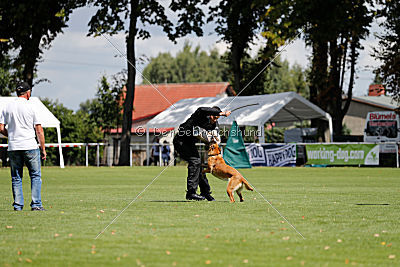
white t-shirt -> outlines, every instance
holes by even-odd
[[[32,103],[26,99],[21,97],[17,97],[14,101],[10,102],[0,113],[0,123],[8,125],[8,151],[38,149],[38,144],[36,140],[35,125],[42,124],[41,120],[38,113],[35,109],[34,105],[30,104]]]

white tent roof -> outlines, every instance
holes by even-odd
[[[198,107],[205,106],[219,106],[223,111],[228,110],[232,110],[239,107],[251,104],[258,104],[234,111],[229,117],[222,117],[218,120],[220,125],[231,125],[234,119],[239,125],[256,126],[263,125],[268,122],[274,122],[281,126],[287,126],[299,121],[319,118],[328,120],[331,126],[331,116],[309,101],[294,92],[285,92],[276,94],[249,96],[227,97],[223,98],[213,97],[208,97],[188,99],[184,99],[179,101],[164,111],[159,114],[147,123],[147,128],[160,128],[177,127],[187,119]]]
[[[59,127],[60,123],[60,122],[47,108],[40,100],[38,97],[30,97],[29,102],[33,104],[39,113],[42,118],[43,122],[42,127]],[[0,97],[0,112],[2,111],[3,107],[4,107],[10,102],[17,98],[15,97]]]

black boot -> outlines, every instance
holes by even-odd
[[[211,192],[207,192],[209,193],[201,193],[201,197],[202,196],[209,201],[217,201],[211,196]]]
[[[198,201],[205,200],[205,197],[197,194],[197,193],[190,191],[189,190],[186,194],[186,199],[189,200],[194,200]]]

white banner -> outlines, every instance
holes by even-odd
[[[256,166],[295,166],[296,162],[296,144],[279,145],[273,144],[251,144],[246,147],[247,152],[248,152],[251,165]]]

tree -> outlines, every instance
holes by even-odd
[[[284,92],[292,91],[297,93],[303,96],[303,97],[307,97],[308,93],[308,87],[306,83],[306,79],[305,74],[300,65],[296,64],[292,67],[289,66],[289,62],[287,60],[281,61],[279,57],[275,61],[276,65],[266,71],[264,75],[263,92],[268,94]]]
[[[99,86],[96,94],[96,98],[85,102],[80,104],[80,112],[88,115],[88,119],[103,131],[104,135],[110,133],[110,129],[117,128],[121,121],[121,115],[122,107],[121,107],[123,91],[123,87],[126,83],[126,74],[124,71],[112,76],[112,82],[110,83],[105,75],[101,77]]]
[[[221,39],[229,44],[229,52],[226,59],[231,69],[234,90],[239,93],[244,86],[251,81],[243,79],[244,72],[250,73],[245,76],[253,78],[270,62],[280,46],[284,44],[286,40],[294,37],[297,31],[287,19],[292,9],[289,8],[289,0],[283,1],[267,0],[253,1],[251,2],[243,0],[222,0],[215,6],[210,8],[210,15],[208,21],[215,20],[217,24],[216,31],[221,37]],[[266,44],[259,56],[256,67],[246,64],[245,60],[249,58],[247,51],[249,47],[256,39],[260,32],[263,37]],[[249,67],[249,71],[245,70]]]
[[[375,71],[375,74],[374,79],[371,84],[382,84],[382,82],[383,82],[381,77],[380,76],[378,71]]]
[[[9,52],[18,53],[13,64],[16,68],[22,67],[22,78],[32,86],[38,60],[39,60],[44,49],[48,49],[51,43],[58,34],[62,32],[63,28],[67,27],[66,23],[73,10],[85,4],[86,0],[39,0],[35,1],[25,0],[17,1],[0,1],[0,39],[3,40],[0,44],[1,53],[0,62],[4,61]]]
[[[373,57],[381,61],[381,64],[376,71],[377,77],[381,78],[385,88],[385,90],[391,94],[394,100],[400,103],[400,45],[399,41],[400,37],[400,5],[399,1],[384,1],[382,0],[377,2],[384,7],[379,11],[379,17],[385,18],[383,19],[380,25],[384,28],[384,33],[377,35],[379,42],[379,46],[374,49]]]
[[[299,64],[295,64],[291,67],[287,60],[281,60],[280,56],[277,56],[272,65],[262,73],[243,91],[241,95],[248,95],[269,94],[292,91],[296,92],[304,97],[308,98],[309,92],[309,88],[306,80],[307,72]],[[251,81],[260,71],[259,68],[260,56],[261,50],[258,56],[244,60],[244,64],[248,66],[243,73],[243,80]]]
[[[175,71],[176,67],[175,58],[168,52],[166,53],[159,53],[157,57],[153,58],[150,58],[150,62],[146,66],[143,71],[143,75],[149,80],[143,80],[143,84],[154,83],[175,83],[179,80],[178,75]]]
[[[189,42],[185,42],[184,46],[181,51],[180,50],[174,58],[170,53],[161,53],[156,57],[151,59],[149,63],[143,70],[143,75],[148,78],[151,83],[173,83],[196,82],[218,82],[227,81],[227,65],[222,61],[221,57],[216,49],[211,50],[209,53],[200,50],[200,46],[198,46],[193,49]],[[149,83],[144,79],[144,84]]]
[[[309,74],[310,90],[310,101],[317,105],[332,116],[334,135],[340,135],[342,132],[342,121],[349,107],[352,97],[352,93],[355,77],[355,68],[360,49],[362,49],[360,41],[366,37],[369,33],[368,28],[372,20],[372,13],[367,6],[373,4],[368,0],[330,0],[308,1],[297,1],[294,6],[295,12],[293,18],[294,23],[300,23],[304,29],[304,34],[307,45],[312,47],[311,69]],[[343,103],[343,95],[345,92],[344,83],[346,71],[349,71],[349,79],[347,91],[347,100]],[[321,136],[325,126],[320,120],[313,120],[312,127],[318,127]]]
[[[184,48],[174,57],[167,53],[161,53],[156,57],[151,59],[149,63],[145,68],[143,72],[146,77],[153,83],[162,83],[167,81],[171,83],[194,82],[212,82],[227,81],[232,82],[228,74],[229,67],[215,49],[211,50],[209,56],[205,51],[200,51],[198,46],[192,51],[190,44],[185,44]],[[259,76],[247,90],[243,91],[242,95],[247,95],[266,94],[293,91],[298,93],[307,98],[309,89],[306,80],[307,74],[300,65],[295,64],[291,67],[287,60],[281,61],[280,56],[274,60],[274,65]],[[254,77],[254,72],[252,67],[257,67],[259,56],[253,58],[248,58],[242,61],[250,67],[244,70],[243,75],[243,80],[249,81]]]
[[[126,35],[127,67],[128,73],[126,97],[124,102],[122,127],[121,144],[119,163],[121,165],[129,165],[130,156],[129,151],[132,121],[133,104],[135,91],[135,42],[136,38],[146,39],[150,37],[150,33],[146,30],[147,25],[159,25],[167,35],[170,40],[175,41],[175,39],[186,35],[191,32],[195,32],[199,37],[203,33],[201,27],[203,23],[202,19],[204,14],[198,5],[202,3],[194,0],[173,0],[169,7],[177,16],[178,25],[174,29],[173,24],[168,18],[165,12],[165,8],[156,0],[148,0],[144,1],[136,0],[91,0],[90,2],[99,9],[89,22],[89,35],[97,36],[106,33],[112,35],[124,31]],[[124,20],[128,20],[127,27]]]
[[[45,98],[41,100],[46,107],[55,115],[60,122],[60,126],[61,136],[63,143],[81,143],[100,142],[102,139],[102,133],[99,127],[98,127],[89,119],[89,115],[85,112],[79,111],[75,113],[57,101],[53,101]],[[66,165],[82,165],[84,161],[84,154],[81,150],[75,149],[64,149],[63,154]],[[45,128],[44,132],[45,134],[46,143],[57,143],[57,134],[55,128]],[[48,157],[47,164],[52,165],[57,165],[59,161],[59,157],[58,153],[49,153]]]
[[[12,92],[14,92],[17,84],[18,83],[16,82],[22,78],[22,68],[18,66],[15,69],[12,65],[12,60],[9,55],[4,55],[1,60],[0,63],[0,95],[3,96],[10,96]]]
[[[303,70],[303,69],[298,63],[294,64],[290,70],[290,74],[293,82],[294,88],[293,92],[294,91],[302,96],[307,99],[309,98],[309,86],[307,80],[308,70]]]

